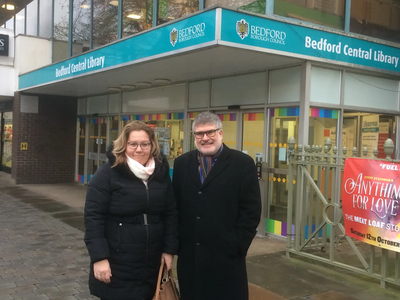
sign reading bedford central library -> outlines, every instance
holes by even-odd
[[[9,36],[7,35],[0,34],[0,56],[8,56],[9,54]]]
[[[400,72],[400,49],[347,36],[286,23],[226,10],[222,10],[222,19],[221,40],[263,48],[310,56],[328,62],[332,60],[392,71]]]
[[[374,160],[355,158],[347,158],[344,169],[342,202],[344,222],[346,235],[372,245],[395,251],[400,252],[400,164],[387,161]]]
[[[216,10],[211,10],[177,22],[122,40],[106,46],[75,57],[23,75],[19,76],[19,89],[23,89],[64,79],[83,74],[88,74],[105,69],[124,65],[147,59],[152,59],[156,57],[173,51],[182,50],[189,47],[196,46],[215,40],[215,28]]]

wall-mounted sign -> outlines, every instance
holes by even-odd
[[[23,141],[20,145],[20,150],[25,151],[29,150],[28,149],[28,143],[24,142]]]
[[[9,37],[8,35],[0,34],[0,56],[8,56],[9,52]]]

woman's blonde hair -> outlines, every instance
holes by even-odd
[[[156,140],[153,128],[144,123],[140,121],[133,121],[126,124],[118,138],[113,142],[114,146],[112,153],[116,158],[115,162],[112,167],[114,167],[120,164],[124,164],[128,161],[125,153],[130,133],[133,131],[144,131],[148,134],[151,146],[150,157],[160,160],[160,148],[157,140]]]

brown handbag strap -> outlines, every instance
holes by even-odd
[[[163,277],[164,262],[162,263],[161,263],[159,271],[158,279],[157,283],[156,292],[154,300],[159,300],[160,286],[162,277]]]
[[[175,293],[176,297],[176,299],[180,299],[179,298],[178,292],[176,287],[175,282],[172,271],[172,270],[171,268],[168,272],[168,274],[170,278],[171,283],[173,288],[173,292]]]

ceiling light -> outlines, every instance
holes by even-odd
[[[126,17],[130,18],[135,19],[141,19],[141,16],[137,14],[130,14]]]
[[[135,85],[123,84],[122,83],[121,88],[122,90],[126,91],[130,90],[134,90],[136,87]]]
[[[121,90],[121,88],[117,87],[108,87],[108,91],[111,93],[112,92],[120,92]]]
[[[118,6],[118,2],[120,1],[117,0],[113,0],[109,2],[109,4],[114,6]]]
[[[150,87],[151,85],[151,83],[149,82],[137,82],[137,85],[141,87]]]
[[[10,4],[6,4],[8,3],[4,4],[3,3],[2,8],[6,8],[8,10],[14,10],[15,9],[14,5]]]
[[[170,82],[172,80],[170,80],[166,78],[158,78],[154,79],[154,83],[155,82],[159,84],[166,84]]]
[[[89,9],[90,7],[90,5],[84,4],[80,6],[81,8],[85,9]]]

